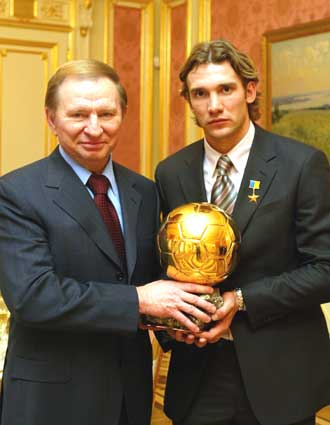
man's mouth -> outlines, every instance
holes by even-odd
[[[223,118],[216,118],[218,119],[214,119],[208,122],[208,125],[219,124],[223,124],[229,121],[229,119]]]

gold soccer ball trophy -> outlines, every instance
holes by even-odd
[[[221,209],[213,204],[205,203],[189,203],[172,210],[165,219],[159,231],[157,239],[161,265],[168,276],[176,281],[213,285],[218,284],[229,276],[236,266],[238,258],[238,251],[241,241],[240,233],[233,219]],[[146,315],[143,321],[146,326],[158,330],[170,328],[185,331],[184,327],[177,320],[169,318],[164,319]],[[217,287],[211,295],[199,295],[215,304],[218,309],[224,303]],[[199,326],[201,330],[208,326],[189,315],[191,320]]]

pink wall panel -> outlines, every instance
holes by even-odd
[[[141,15],[141,11],[135,8],[116,6],[114,14],[114,66],[119,74],[122,83],[127,90],[128,98],[128,110],[123,125],[118,145],[115,150],[114,159],[131,169],[139,172],[140,164],[140,141],[139,137],[140,125],[140,63]]]
[[[268,31],[292,26],[320,19],[330,18],[330,2],[327,0],[260,0],[238,1],[234,2],[231,0],[212,0],[211,7],[211,33],[212,39],[219,38],[225,38],[232,42],[241,50],[248,54],[254,61],[259,71],[262,81],[262,34]],[[258,88],[262,90],[261,84]]]
[[[169,138],[169,153],[173,153],[185,145],[185,101],[179,94],[181,86],[178,74],[186,58],[186,35],[187,27],[186,22],[187,10],[187,6],[183,4],[172,9],[171,18],[171,47],[170,70],[170,107]]]

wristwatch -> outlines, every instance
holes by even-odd
[[[246,309],[245,302],[244,304],[244,299],[241,288],[237,288],[236,287],[235,292],[237,298],[238,306],[238,310],[241,311],[245,311]]]

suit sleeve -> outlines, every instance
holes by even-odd
[[[295,264],[291,261],[287,271],[273,276],[267,276],[267,268],[264,277],[248,284],[243,290],[249,320],[253,327],[257,328],[282,317],[293,311],[306,311],[330,300],[330,182],[329,165],[324,154],[318,151],[313,150],[311,154],[306,158],[301,168],[299,179],[295,194],[295,209],[286,213],[292,215],[294,241],[288,235],[288,244],[295,244],[296,255]]]
[[[52,250],[48,240],[47,227],[28,200],[22,194],[16,184],[12,184],[6,179],[0,179],[0,284],[3,297],[13,318],[24,325],[53,330],[135,332],[139,322],[137,292],[134,286],[94,281],[81,281],[61,275],[56,269],[55,260],[56,255]]]

